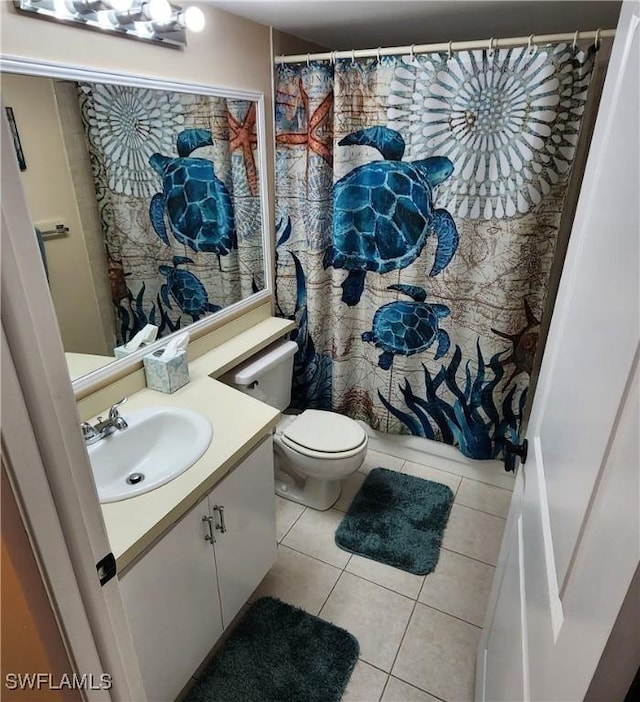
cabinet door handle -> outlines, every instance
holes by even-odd
[[[224,512],[224,506],[215,505],[213,510],[218,512],[220,516],[220,524],[216,524],[215,529],[220,531],[221,533],[225,533],[227,530],[225,525]]]
[[[206,515],[201,518],[203,522],[207,523],[209,533],[205,535],[204,539],[208,542],[215,543],[215,539],[212,527],[212,524],[214,520],[211,516]]]

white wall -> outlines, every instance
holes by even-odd
[[[63,222],[71,231],[65,236],[44,241],[49,274],[50,290],[56,311],[65,350],[83,353],[111,355],[113,340],[105,337],[83,229],[80,218],[54,92],[52,79],[28,76],[2,75],[2,97],[5,104],[13,108],[27,167],[20,175],[33,224],[43,229],[46,222]]]

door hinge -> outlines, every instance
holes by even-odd
[[[96,564],[96,568],[99,578],[101,586],[103,586],[116,575],[116,560],[112,552],[110,552]]]

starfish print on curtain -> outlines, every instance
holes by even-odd
[[[306,124],[304,131],[296,132],[282,132],[276,136],[276,144],[281,145],[293,146],[300,145],[306,145],[308,153],[310,151],[320,156],[331,166],[333,165],[331,125],[333,102],[333,92],[327,95],[314,112],[310,114],[309,98],[301,79],[298,82],[300,95],[303,105]],[[328,137],[322,134],[323,127],[327,129]]]
[[[228,116],[228,122],[231,134],[230,137],[229,148],[232,153],[237,150],[241,150],[245,166],[248,184],[251,195],[255,197],[258,191],[258,182],[254,151],[257,146],[256,121],[256,103],[251,103],[242,122],[238,121],[229,111]]]

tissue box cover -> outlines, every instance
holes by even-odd
[[[174,392],[189,382],[189,376],[186,351],[166,361],[153,354],[148,354],[143,358],[146,380],[146,384],[148,388],[170,394]],[[157,351],[158,354],[163,351]]]
[[[124,349],[124,345],[113,348],[115,349],[114,350],[114,354],[116,359],[122,358],[128,355],[130,353]]]
[[[116,359],[122,358],[127,356],[134,351],[126,351],[124,345],[114,348],[114,355]],[[141,346],[134,350],[136,351],[142,349],[149,344],[141,344]]]

